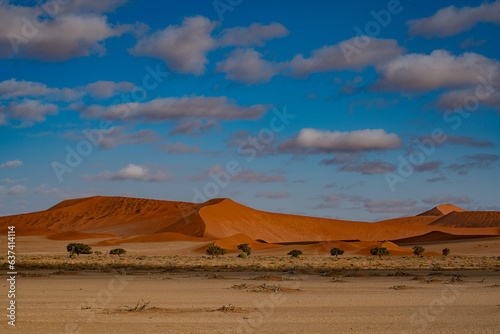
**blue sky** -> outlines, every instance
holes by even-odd
[[[498,46],[500,2],[446,1],[424,3],[412,1],[361,1],[341,3],[321,1],[171,1],[82,0],[52,1],[0,1],[0,216],[42,210],[64,199],[97,195],[126,196],[198,202],[214,197],[227,197],[251,207],[268,211],[365,221],[416,214],[438,204],[451,203],[470,210],[499,210],[499,181],[500,50]]]

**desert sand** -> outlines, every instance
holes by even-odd
[[[127,274],[43,270],[26,272],[19,280],[19,322],[16,330],[21,333],[235,333],[496,333],[500,324],[499,310],[500,276],[498,272],[472,271],[453,272],[443,271],[342,271],[319,274],[306,274],[299,272],[213,272],[199,271],[159,272],[138,271]],[[0,326],[2,333],[7,327],[3,322]],[[139,310],[146,303],[145,309]]]

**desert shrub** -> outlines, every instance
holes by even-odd
[[[121,256],[121,255],[126,253],[126,250],[121,248],[115,248],[117,249],[113,249],[109,251],[109,254],[112,255],[116,255]]]
[[[240,244],[236,247],[243,252],[245,252],[248,257],[251,253],[252,248],[250,247],[248,243],[244,243],[246,244]]]
[[[67,245],[67,250],[69,253],[70,258],[74,258],[73,255],[88,254],[92,254],[92,248],[88,245],[81,243],[71,243]]]
[[[445,256],[449,255],[450,251],[450,249],[448,248],[444,248],[442,251],[442,255]]]
[[[292,258],[295,257],[297,258],[304,253],[300,250],[292,250],[286,255],[291,255]]]
[[[223,255],[226,254],[226,249],[221,248],[221,247],[214,244],[213,244],[209,246],[210,247],[206,250],[206,254],[211,256],[212,260],[215,257],[219,258],[219,255]]]
[[[94,251],[94,254],[99,256],[103,254],[102,253],[101,251]]]
[[[344,250],[343,250],[339,248],[333,248],[330,250],[330,254],[333,256],[339,257],[338,256],[338,255],[342,255],[344,254]]]
[[[419,256],[425,251],[425,248],[421,246],[415,246],[414,245],[413,250],[414,255]]]
[[[378,255],[380,259],[383,255],[389,255],[390,253],[388,249],[384,247],[380,247],[378,246],[369,250],[372,255]]]
[[[241,252],[238,256],[238,257],[243,258],[247,258],[248,256],[249,255],[245,252]]]

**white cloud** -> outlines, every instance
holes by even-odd
[[[466,204],[471,202],[469,198],[470,197],[468,197],[464,195],[460,196],[446,195],[436,195],[438,196],[433,196],[429,198],[421,200],[425,204],[434,205],[449,204],[447,203],[458,204]]]
[[[277,199],[282,198],[286,198],[290,197],[290,194],[287,192],[267,192],[263,191],[265,192],[260,192],[255,195],[255,197],[260,198]]]
[[[16,184],[23,182],[27,182],[28,180],[27,178],[19,179],[13,179],[8,178],[0,180],[1,183],[9,185]],[[2,169],[1,167],[0,169]]]
[[[492,23],[500,26],[500,1],[496,1],[492,3],[484,3],[477,7],[470,7],[466,6],[461,8],[451,6],[441,9],[430,17],[408,21],[410,35],[420,35],[426,38],[431,38],[435,36],[442,38],[455,35],[465,31],[469,30],[478,23]]]
[[[217,121],[213,120],[204,121],[202,120],[192,120],[183,122],[175,126],[170,133],[171,136],[177,135],[181,134],[189,136],[198,136],[203,134],[209,131],[220,127]]]
[[[23,185],[15,185],[7,190],[7,194],[10,195],[19,195],[25,193],[27,189],[27,187]]]
[[[223,62],[218,62],[215,71],[226,73],[225,79],[252,84],[269,82],[280,70],[281,66],[274,62],[268,61],[262,58],[263,55],[253,49],[237,49],[230,53],[228,57]]]
[[[178,143],[164,143],[159,146],[160,150],[165,151],[168,153],[172,154],[187,153],[199,153],[201,152],[199,148],[199,147],[180,142],[176,142]]]
[[[371,213],[401,213],[414,214],[418,213],[420,209],[416,206],[417,202],[413,200],[408,200],[398,199],[394,199],[384,200],[364,200],[364,205],[367,210]]]
[[[115,173],[107,171],[101,173],[95,176],[84,175],[80,178],[87,181],[105,180],[103,181],[123,181],[130,180],[146,182],[165,182],[169,181],[174,178],[174,176],[163,171],[159,170],[155,172],[151,172],[149,169],[142,165],[136,165],[132,163],[124,167]]]
[[[25,80],[19,81],[14,78],[0,82],[0,100],[4,99],[5,100],[13,99],[21,97],[42,97],[48,100],[55,100],[70,101],[78,99],[84,96],[85,92],[76,89],[66,88],[58,89],[60,88],[50,88],[46,85],[38,82],[24,81]]]
[[[205,66],[208,61],[205,54],[216,47],[216,41],[211,35],[216,23],[202,16],[191,17],[185,18],[180,26],[172,25],[149,36],[139,39],[137,43],[129,52],[135,56],[144,56],[156,58],[164,60],[170,69],[182,73],[188,73],[196,75],[202,75],[205,71]]]
[[[59,109],[57,105],[49,103],[44,103],[40,101],[28,99],[24,99],[19,102],[14,101],[4,107],[4,111],[8,118],[11,119],[29,121],[34,121],[41,122],[45,120],[47,115],[55,115],[58,113]]]
[[[126,93],[132,91],[136,86],[129,82],[121,82],[103,81],[99,81],[94,83],[88,84],[85,88],[89,93],[95,97],[100,98],[108,98],[117,95],[121,93]]]
[[[9,161],[0,165],[0,170],[3,169],[11,168],[15,168],[23,165],[23,162],[19,160],[15,160],[13,161]]]
[[[266,40],[288,36],[289,32],[281,23],[272,23],[268,25],[264,25],[260,23],[254,23],[247,27],[236,27],[223,30],[220,37],[218,39],[218,45],[222,47],[227,46],[263,46]]]
[[[497,81],[500,76],[500,63],[496,61],[475,53],[465,53],[459,56],[455,56],[444,50],[435,50],[430,55],[422,54],[413,54],[403,55],[393,59],[383,64],[378,64],[377,69],[381,75],[374,87],[378,89],[409,90],[418,91],[433,90],[443,88],[451,88],[477,84],[490,80]]]
[[[249,183],[267,183],[282,182],[286,182],[287,180],[284,176],[276,174],[269,175],[265,173],[251,170],[252,169],[242,169],[234,175],[232,175],[230,181],[234,182]],[[215,164],[208,169],[208,175],[212,175],[216,176],[218,174],[225,171],[224,167],[219,164]]]
[[[87,117],[129,120],[140,120],[150,122],[159,122],[193,118],[229,120],[246,119],[257,119],[272,107],[258,104],[248,107],[237,105],[226,97],[215,97],[191,96],[177,98],[173,97],[161,98],[142,103],[129,103],[119,104],[107,107],[95,105],[88,107],[83,107],[82,111]]]
[[[95,141],[103,150],[110,150],[114,149],[118,146],[147,144],[159,141],[161,138],[157,133],[149,129],[143,129],[133,132],[126,132],[127,128],[123,126],[114,126],[102,131],[99,129],[85,129],[85,131],[91,134],[94,133],[100,133],[103,137]],[[89,139],[80,131],[67,131],[62,137],[79,141]]]
[[[103,42],[110,37],[119,36],[130,28],[126,26],[113,26],[107,23],[107,18],[100,13],[112,9],[125,1],[103,1],[99,2],[94,0],[87,2],[78,0],[67,6],[59,6],[59,10],[55,11],[47,4],[43,6],[28,7],[12,5],[4,1],[0,3],[0,58],[13,58],[34,59],[48,61],[65,61],[77,57],[82,57],[97,53],[102,55],[105,51]],[[39,21],[46,19],[44,24],[36,26],[30,21],[34,18]],[[24,33],[29,25],[33,26],[28,34]],[[56,4],[53,0],[50,4]]]
[[[33,189],[33,193],[36,194],[50,195],[54,195],[59,194],[60,190],[57,188],[50,188],[48,184],[43,184]]]
[[[398,148],[402,142],[398,135],[393,133],[389,134],[383,129],[376,129],[356,130],[347,132],[319,130],[310,128],[305,128],[300,131],[298,135],[287,140],[280,144],[280,150],[284,152],[299,153],[344,152],[366,151],[375,150],[385,150]]]
[[[366,36],[362,36],[347,40],[335,45],[326,45],[319,49],[313,50],[310,58],[306,58],[301,54],[296,55],[287,65],[290,75],[300,77],[313,73],[332,71],[339,71],[347,69],[361,69],[370,65],[374,65],[392,58],[403,53],[404,49],[399,46],[396,40],[370,38]]]
[[[440,95],[436,104],[439,109],[446,110],[466,109],[472,111],[479,106],[484,106],[494,108],[500,112],[500,90],[496,89],[490,90],[483,87],[468,88],[447,92]]]

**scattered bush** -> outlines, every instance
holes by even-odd
[[[113,249],[109,251],[109,254],[112,255],[116,255],[121,256],[121,255],[126,253],[126,250],[121,248],[116,248],[118,249]]]
[[[300,250],[292,250],[286,255],[291,255],[292,258],[296,258],[301,257],[299,256],[303,254],[304,253]]]
[[[102,253],[101,251],[94,251],[94,254],[99,256],[103,254]]]
[[[344,254],[344,250],[343,250],[339,248],[333,248],[330,250],[330,254],[333,256],[339,257],[337,256],[342,255]]]
[[[223,255],[226,254],[226,249],[221,248],[221,247],[214,244],[213,244],[206,250],[206,254],[211,256],[212,260],[215,257],[219,258],[219,255]]]
[[[444,248],[442,251],[442,255],[445,256],[449,255],[450,253],[450,249],[448,248]]]
[[[245,252],[241,252],[238,256],[238,257],[243,258],[247,258],[248,256],[249,255]]]
[[[245,253],[248,257],[251,253],[252,248],[250,247],[248,243],[244,243],[246,244],[241,244],[237,246],[238,249]]]
[[[425,251],[425,248],[421,246],[415,246],[414,245],[413,250],[414,255],[419,256]]]
[[[378,246],[369,250],[372,255],[378,255],[380,259],[383,255],[389,255],[390,253],[388,249],[384,247],[380,247]]]
[[[70,258],[74,258],[73,255],[88,254],[92,254],[92,248],[88,245],[81,243],[71,243],[67,245],[67,250],[69,253]]]

